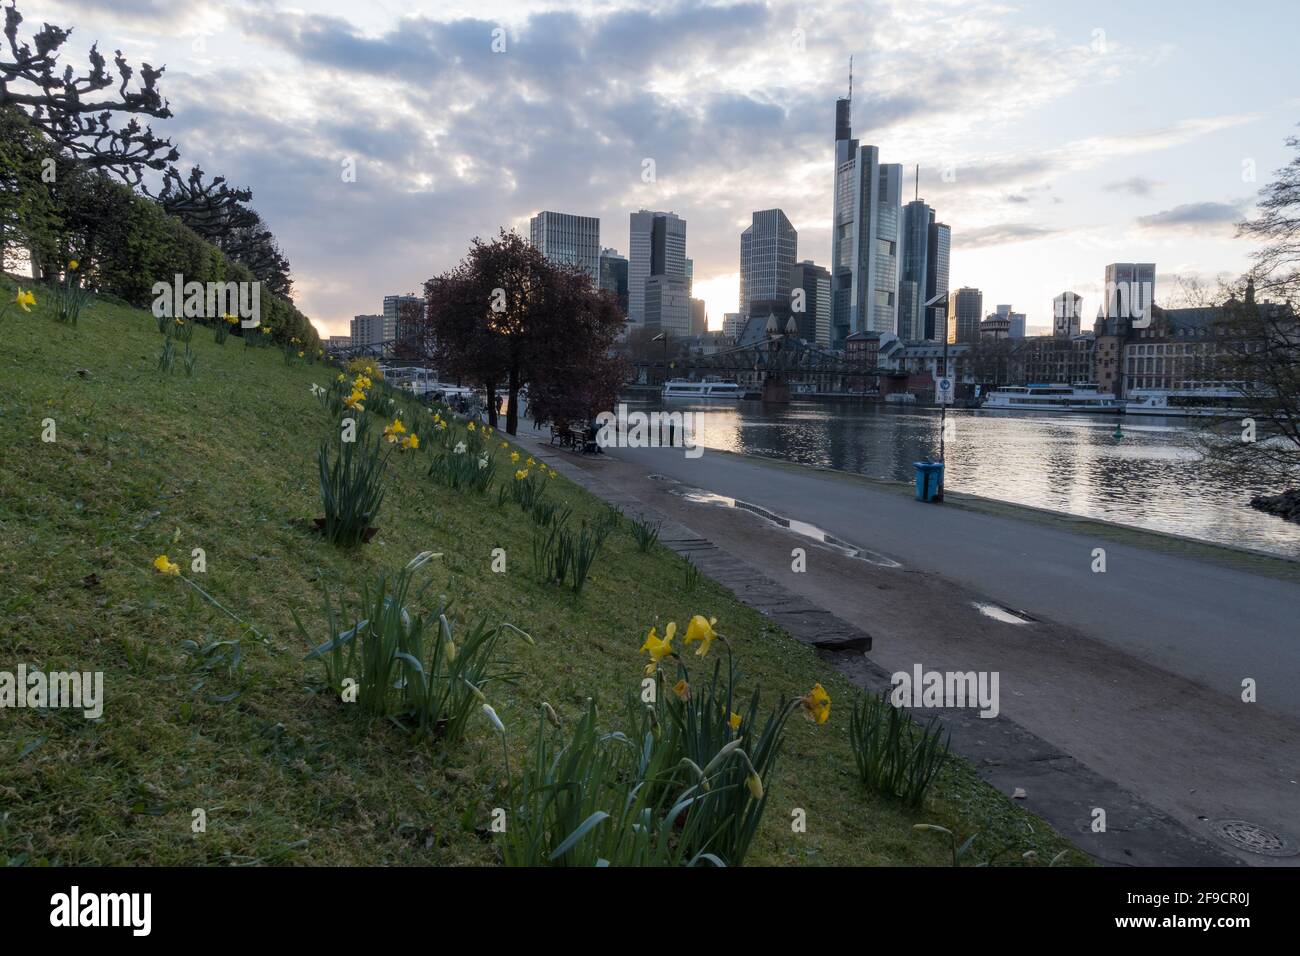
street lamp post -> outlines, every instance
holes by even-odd
[[[668,331],[665,329],[650,341],[663,341],[663,353],[664,383],[666,384],[668,380],[667,374],[668,370],[667,356],[668,342]]]

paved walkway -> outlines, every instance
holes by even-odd
[[[1192,861],[1209,843],[1160,858],[1158,846],[1178,842],[1164,827],[1166,817],[1246,863],[1298,864],[1300,857],[1269,857],[1240,851],[1218,837],[1218,823],[1244,819],[1294,846],[1300,825],[1300,586],[1084,534],[1070,528],[975,511],[956,504],[927,505],[853,476],[714,452],[692,461],[679,451],[611,449],[605,456],[582,458],[538,448],[604,496],[639,502],[685,527],[688,548],[715,547],[814,607],[872,636],[870,655],[827,650],[826,656],[866,687],[898,669],[997,670],[1001,676],[1002,718],[956,720],[954,738],[994,784],[1008,792],[1024,789],[1028,805],[1103,860],[1116,863]],[[979,612],[978,602],[1027,611],[1035,623],[1010,625]],[[868,553],[857,557],[810,540],[819,528]],[[1094,807],[1107,809],[1113,840],[1090,832]],[[1239,687],[1246,676],[1259,682],[1259,703],[1242,703]],[[793,547],[808,550],[808,572],[791,572]],[[1093,548],[1106,548],[1107,573],[1092,573]],[[727,497],[756,505],[767,517],[727,505]]]

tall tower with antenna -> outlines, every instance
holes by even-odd
[[[856,332],[896,333],[898,324],[899,267],[903,167],[895,164],[881,164],[876,146],[862,145],[851,134],[852,62],[850,58],[848,96],[836,100],[835,171],[831,261],[831,340],[834,347],[843,347],[844,339]]]

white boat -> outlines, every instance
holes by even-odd
[[[742,388],[733,382],[707,381],[698,382],[681,379],[673,379],[665,383],[662,390],[663,398],[722,399],[741,399],[744,393]]]
[[[1241,388],[1229,382],[1187,382],[1179,389],[1131,389],[1125,414],[1190,417],[1219,417],[1228,418],[1241,415],[1251,407],[1249,400],[1244,397]]]
[[[1030,384],[1022,386],[1006,386],[991,390],[982,406],[986,409],[1023,410],[1059,412],[1123,413],[1125,404],[1113,395],[1100,392],[1097,385]]]

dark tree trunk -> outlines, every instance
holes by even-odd
[[[498,425],[498,408],[497,395],[495,387],[495,381],[489,379],[485,384],[488,418],[488,423],[491,428],[495,430]]]
[[[512,366],[509,371],[507,417],[507,433],[514,437],[517,433],[518,417],[518,394],[520,386],[518,366]]]

